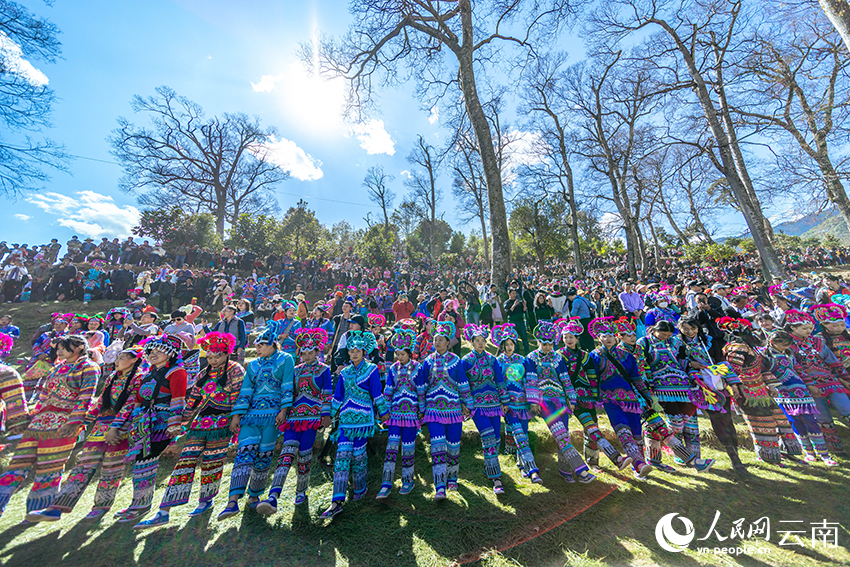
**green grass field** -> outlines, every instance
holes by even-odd
[[[653,472],[648,480],[638,481],[629,474],[615,472],[606,461],[598,480],[591,485],[567,484],[558,476],[555,443],[540,419],[533,421],[530,438],[545,482],[537,486],[520,477],[512,456],[501,456],[506,494],[496,498],[484,473],[479,437],[470,421],[464,428],[459,491],[442,503],[434,503],[427,443],[420,435],[416,455],[417,488],[408,496],[393,495],[383,503],[374,500],[379,482],[385,436],[375,438],[376,454],[369,457],[369,495],[359,502],[349,502],[341,515],[330,521],[318,517],[331,499],[332,471],[314,462],[308,504],[294,509],[294,478],[288,478],[277,514],[267,519],[250,511],[220,523],[214,518],[226,502],[230,463],[226,466],[222,492],[211,515],[188,519],[197,497],[197,481],[191,504],[172,510],[170,525],[139,533],[107,516],[100,524],[82,520],[90,508],[94,486],[90,486],[76,510],[57,523],[21,526],[29,484],[13,497],[0,521],[0,564],[12,566],[63,565],[96,567],[124,565],[203,566],[305,565],[422,566],[461,564],[479,565],[590,566],[613,565],[683,565],[804,566],[850,564],[850,517],[846,476],[848,459],[840,459],[841,467],[793,465],[783,470],[757,462],[742,423],[738,424],[744,462],[749,465],[749,475],[734,474],[726,455],[714,446],[708,420],[700,420],[704,435],[704,455],[719,460],[710,473],[702,475],[682,468],[676,473]],[[705,536],[718,510],[717,531],[727,538],[736,520],[743,519],[744,530],[754,519],[768,516],[771,536],[721,541],[714,536],[682,553],[665,552],[655,540],[655,526],[661,517],[674,511],[692,520],[698,538]],[[810,524],[824,520],[840,524],[837,548],[813,545]],[[32,326],[54,310],[52,306],[18,307],[17,324]],[[761,548],[736,556],[697,553],[696,546],[744,546]],[[175,460],[161,460],[155,504],[159,502]],[[805,530],[799,547],[780,546],[781,530]],[[116,510],[129,504],[132,487],[128,476],[118,495]],[[580,446],[581,435],[573,421],[574,444]],[[4,467],[11,453],[10,446],[0,456]],[[850,444],[847,428],[838,428],[846,444]],[[608,420],[602,419],[601,428],[612,437]],[[787,528],[779,521],[802,521]]]

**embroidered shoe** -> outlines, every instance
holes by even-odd
[[[130,512],[130,508],[125,508],[116,512],[112,517],[117,519],[122,517]]]
[[[446,490],[441,488],[436,490],[434,498],[435,501],[440,501],[445,500],[447,496],[446,494]]]
[[[823,464],[830,467],[839,466],[839,463],[834,460],[830,458],[824,458],[823,460]]]
[[[93,509],[83,518],[86,520],[94,521],[102,519],[106,514],[107,510],[103,509]]]
[[[817,458],[816,459],[815,455],[805,453],[803,459],[805,462],[812,463],[816,462]]]
[[[458,484],[457,480],[449,480],[447,483],[447,490],[450,491],[457,491],[458,489]]]
[[[653,461],[650,463],[652,467],[661,471],[666,472],[676,472],[677,469],[669,465],[667,465],[659,461]]]
[[[218,515],[217,520],[223,520],[232,517],[240,513],[239,506],[237,501],[229,501],[225,509]]]
[[[141,521],[133,526],[133,529],[139,530],[156,527],[167,524],[169,521],[169,513],[159,510],[152,518],[147,520]]]
[[[277,500],[275,496],[270,496],[269,498],[259,503],[256,508],[256,512],[261,515],[266,516],[274,515],[277,511]]]
[[[211,510],[213,507],[213,500],[208,500],[203,502],[199,502],[198,506],[194,510],[188,514],[190,518],[191,517],[198,516],[206,512]]]
[[[343,505],[337,502],[333,502],[330,507],[321,514],[321,518],[332,518],[339,514],[343,511]]]
[[[250,497],[249,499],[246,506],[248,509],[255,510],[260,502],[259,498],[252,499]]]
[[[505,490],[501,482],[501,480],[497,479],[496,478],[493,482],[493,490],[494,494],[499,495],[504,494]]]
[[[577,475],[579,483],[583,483],[587,484],[596,480],[596,476],[588,471],[581,471],[583,472]]]
[[[617,465],[620,471],[624,470],[630,466],[633,460],[630,456],[624,456],[626,457],[621,456]]]
[[[352,500],[356,501],[361,499],[365,497],[367,492],[365,489],[363,492],[359,493],[359,494],[355,492],[352,497]]]
[[[391,491],[391,487],[386,485],[381,487],[376,497],[377,500],[385,499],[389,496]]]
[[[414,483],[403,483],[401,489],[400,487],[399,494],[402,495],[406,495],[413,491],[414,486]]]
[[[543,483],[543,479],[542,479],[537,471],[533,471],[535,472],[530,473],[529,477],[532,483],[537,484]]]
[[[648,463],[644,463],[639,469],[635,471],[635,477],[642,480],[647,478],[648,474],[653,470],[654,466]]]
[[[559,473],[565,482],[570,483],[574,483],[575,481],[572,472],[563,471],[559,470]]]
[[[695,469],[697,473],[703,473],[709,471],[713,465],[715,461],[712,459],[696,459],[691,463]]]
[[[307,501],[307,497],[306,492],[299,492],[298,494],[297,492],[294,500],[294,504],[296,505],[300,505]]]
[[[51,522],[58,521],[61,517],[62,512],[52,508],[47,508],[42,510],[30,512],[25,517],[26,520],[30,522],[40,522],[44,521]]]
[[[124,523],[135,522],[142,518],[150,512],[150,507],[134,510],[128,510],[126,514],[122,515],[118,520],[119,523]]]

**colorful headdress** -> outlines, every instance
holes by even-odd
[[[367,319],[370,327],[383,327],[386,323],[386,319],[382,314],[367,313]]]
[[[142,289],[140,288],[130,288],[132,289],[128,289],[127,292],[128,294],[133,293],[134,293],[137,295],[139,295],[142,291]]]
[[[396,329],[405,329],[413,331],[415,334],[416,326],[416,321],[411,318],[408,318],[397,321],[395,325]]]
[[[785,313],[786,322],[791,325],[800,324],[815,324],[814,318],[810,314],[806,312],[793,309],[789,309]]]
[[[416,341],[416,332],[408,328],[397,328],[390,340],[390,345],[396,350],[405,350],[412,351]]]
[[[436,336],[442,336],[449,340],[455,337],[456,328],[454,323],[450,321],[436,321],[434,327],[433,334],[436,338]]]
[[[104,261],[99,259],[96,259],[91,262],[92,267],[99,267],[105,265],[105,263]]]
[[[143,347],[139,345],[135,345],[124,349],[118,354],[120,355],[124,354],[134,356],[132,357],[138,358],[142,356],[144,352]]]
[[[328,341],[328,334],[324,329],[318,328],[301,328],[296,331],[294,339],[297,347],[302,351],[309,350],[323,351]]]
[[[512,340],[515,344],[518,340],[518,335],[514,324],[506,323],[508,324],[498,325],[494,326],[491,332],[491,342],[498,347],[506,340]]]
[[[14,343],[14,339],[9,335],[4,333],[0,333],[0,358],[4,358],[10,354]]]
[[[297,309],[297,305],[292,301],[288,300],[284,300],[283,302],[282,300],[281,307],[283,311],[285,311],[291,308],[292,309]]]
[[[559,333],[552,322],[546,321],[540,321],[534,329],[532,335],[540,343],[546,343],[553,344],[559,340]]]
[[[231,354],[235,351],[236,339],[231,333],[215,332],[211,332],[198,341],[199,346],[208,353],[225,354]]]
[[[569,322],[570,319],[566,318],[559,318],[554,321],[553,324],[559,333],[563,333],[563,329],[566,327]]]
[[[267,327],[265,331],[254,340],[255,345],[267,344],[268,345],[277,343],[277,337],[276,326],[272,325]]]
[[[177,336],[164,334],[158,337],[154,337],[145,343],[144,348],[145,354],[149,354],[151,351],[156,350],[164,352],[172,357],[178,356],[185,345],[182,340]]]
[[[354,349],[358,349],[363,350],[366,355],[370,354],[377,346],[375,335],[369,331],[348,331],[347,336],[347,347],[349,350]]]
[[[782,294],[782,290],[780,286],[776,285],[772,285],[768,287],[768,294],[771,296],[778,296]]]
[[[595,338],[605,335],[616,335],[618,331],[617,327],[614,323],[614,318],[610,316],[605,317],[600,317],[593,320],[589,323],[588,328],[591,335]]]
[[[463,335],[466,340],[471,343],[476,336],[482,337],[486,340],[491,333],[486,325],[466,324],[463,330]]]
[[[850,295],[844,294],[835,294],[831,296],[831,301],[836,304],[841,305],[847,307],[850,302]]]
[[[738,333],[751,331],[752,327],[751,323],[748,320],[730,317],[723,317],[715,320],[717,327],[722,330],[732,333]]]
[[[636,325],[633,319],[623,316],[613,322],[618,334],[627,335],[636,334]]]
[[[573,317],[567,320],[566,319],[566,324],[561,326],[561,335],[570,334],[577,337],[583,333],[584,329],[583,325],[580,322],[578,317]]]
[[[816,305],[812,307],[812,314],[817,321],[821,323],[844,322],[847,315],[847,308],[842,305],[832,303],[826,304]]]

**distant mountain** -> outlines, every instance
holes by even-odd
[[[850,231],[843,219],[840,215],[836,214],[831,216],[818,225],[804,232],[801,236],[806,237],[822,237],[828,234],[832,234],[837,237],[846,244],[850,244]]]
[[[825,223],[836,219],[840,220],[840,216],[836,209],[819,213],[806,215],[796,219],[778,223],[774,222],[773,225],[774,232],[779,233],[783,233],[790,236],[801,236]],[[741,238],[746,238],[752,236],[747,230],[744,234],[740,235]]]

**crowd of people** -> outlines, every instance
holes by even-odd
[[[499,452],[504,445],[529,483],[543,482],[528,435],[529,421],[541,417],[554,439],[560,476],[565,482],[593,483],[603,454],[612,467],[643,479],[654,471],[676,472],[676,465],[707,474],[716,462],[702,455],[699,414],[706,417],[736,472],[746,474],[733,417],[741,416],[751,436],[757,460],[779,467],[796,464],[836,466],[844,451],[836,423],[850,420],[850,340],[848,313],[850,290],[836,275],[810,273],[764,281],[752,256],[705,268],[677,258],[635,282],[623,276],[616,258],[595,258],[589,275],[577,279],[564,264],[515,272],[504,282],[491,282],[472,259],[440,272],[401,263],[393,270],[369,268],[352,259],[296,265],[281,275],[259,275],[256,260],[240,278],[228,265],[198,267],[188,249],[165,266],[158,252],[118,247],[118,268],[104,270],[93,255],[117,252],[106,244],[72,249],[39,284],[39,297],[122,300],[103,316],[56,312],[32,337],[23,337],[10,316],[0,317],[0,356],[7,357],[16,341],[30,340],[32,351],[20,373],[12,365],[0,364],[0,397],[5,405],[4,430],[18,441],[11,460],[0,476],[0,513],[31,472],[36,476],[26,498],[26,522],[56,521],[73,509],[100,468],[90,520],[100,520],[111,508],[130,464],[133,501],[114,516],[143,530],[168,523],[171,508],[189,503],[196,467],[201,466],[199,501],[191,517],[212,511],[229,446],[236,447],[227,500],[216,516],[222,521],[241,513],[242,501],[259,515],[274,515],[290,468],[296,466],[295,505],[306,502],[316,441],[323,439],[319,460],[333,455],[333,495],[322,517],[339,515],[350,493],[354,501],[367,495],[367,451],[376,436],[387,436],[378,499],[390,497],[401,459],[401,496],[413,491],[415,442],[420,435],[429,440],[434,500],[439,502],[458,489],[462,426],[469,418],[479,433],[485,473],[495,495],[504,493]],[[150,518],[161,454],[181,440],[180,453],[157,511]],[[616,441],[604,437],[598,420],[604,412]],[[583,447],[573,446],[570,423],[583,430]],[[77,445],[83,443],[72,471],[62,475]],[[50,246],[39,249],[47,263],[58,259]],[[92,265],[81,277],[74,262]],[[20,254],[6,264],[21,265]],[[137,279],[119,277],[126,270]]]

